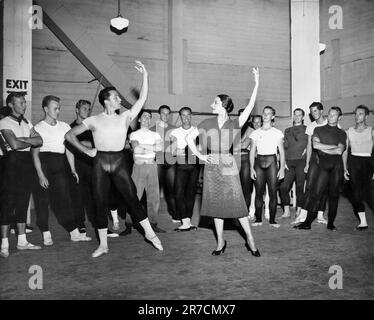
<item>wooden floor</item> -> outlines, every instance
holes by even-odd
[[[140,234],[135,232],[126,237],[109,239],[110,253],[97,259],[90,258],[97,245],[96,240],[86,243],[72,243],[63,229],[51,218],[52,231],[55,245],[38,251],[17,252],[15,237],[10,237],[10,256],[6,259],[0,259],[0,299],[204,299],[374,299],[374,217],[371,212],[367,215],[370,228],[366,231],[353,231],[357,222],[350,205],[345,198],[341,198],[336,223],[339,232],[328,231],[325,226],[314,223],[311,231],[294,230],[290,225],[290,219],[278,220],[282,226],[278,229],[271,228],[265,221],[264,226],[252,228],[256,242],[262,254],[261,258],[252,257],[244,247],[244,240],[232,224],[225,232],[225,237],[228,243],[226,252],[220,256],[212,256],[211,252],[215,247],[215,240],[212,230],[204,228],[184,233],[177,233],[172,230],[177,226],[171,222],[162,202],[159,225],[168,231],[160,236],[164,246],[164,252],[159,252],[145,242]],[[33,265],[41,266],[43,273],[43,290],[33,290],[29,289],[29,268]],[[337,264],[343,269],[343,289],[333,290],[329,288],[329,267]],[[41,244],[41,234],[36,230],[27,237],[32,243]],[[91,228],[88,233],[94,237]],[[195,223],[199,217],[194,216]],[[282,214],[279,208],[278,215]]]

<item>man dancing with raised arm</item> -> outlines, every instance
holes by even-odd
[[[138,221],[145,231],[145,236],[146,240],[152,243],[158,250],[162,251],[163,249],[161,242],[154,232],[150,224],[146,214],[139,202],[135,185],[132,179],[125,161],[123,150],[125,146],[127,131],[131,122],[138,115],[144,104],[147,98],[148,90],[148,74],[146,68],[140,61],[136,61],[136,69],[143,74],[143,83],[139,98],[131,108],[119,115],[115,111],[120,109],[121,103],[121,99],[117,91],[114,87],[107,87],[100,91],[99,96],[99,100],[104,108],[104,112],[86,119],[79,125],[70,130],[66,135],[66,139],[79,150],[94,158],[93,179],[93,185],[96,204],[96,227],[98,230],[100,241],[99,247],[93,252],[92,257],[98,257],[104,254],[108,253],[107,234],[107,223],[108,225],[107,213],[109,209],[109,199],[110,182],[114,184],[125,200],[134,219]],[[79,142],[76,136],[88,129],[92,131],[94,140],[95,148],[89,148]]]

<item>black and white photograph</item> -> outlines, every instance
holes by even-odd
[[[235,319],[265,305],[247,304],[248,300],[319,300],[374,300],[374,0],[0,0],[0,299],[4,303],[19,300],[106,300],[120,300],[134,319],[176,319],[193,317]]]

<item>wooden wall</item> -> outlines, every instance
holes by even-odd
[[[321,21],[320,28],[320,34],[321,42],[327,45],[326,51],[321,57],[321,73],[322,79],[321,96],[324,103],[327,107],[334,105],[340,106],[344,112],[352,111],[358,104],[365,104],[374,110],[374,1],[368,0],[347,1],[341,0],[322,0],[320,8],[320,17]],[[328,12],[331,5],[339,5],[342,7],[343,19],[343,29],[333,30],[329,28],[329,19],[332,15]],[[353,115],[349,121],[351,126],[353,122]],[[373,122],[373,115],[371,115],[371,122]]]
[[[286,116],[290,114],[290,35],[289,0],[181,0],[182,10],[182,30],[179,36],[183,41],[182,92],[171,109],[178,110],[182,105],[188,105],[195,111],[210,112],[210,103],[218,93],[227,93],[232,97],[236,106],[234,112],[247,104],[254,84],[250,70],[253,66],[260,66],[261,81],[256,108],[260,111],[265,104],[276,106],[278,114]],[[109,20],[117,14],[117,1],[87,0],[60,0],[76,18],[82,28],[89,29],[95,36],[98,46],[104,47],[117,66],[127,74],[134,87],[139,88],[141,78],[133,66],[133,61],[138,58],[146,64],[150,75],[150,92],[146,107],[156,109],[165,101],[170,101],[169,46],[169,0],[121,0],[121,13],[131,21],[128,32],[119,36],[109,31]],[[44,95],[53,94],[62,98],[62,108],[61,119],[69,122],[74,119],[74,103],[81,98],[93,100],[98,82],[87,83],[94,78],[45,26],[44,30],[33,30],[33,123],[42,117],[41,100]],[[131,91],[126,94],[130,101],[134,101]],[[101,112],[101,106],[97,103],[94,112]]]

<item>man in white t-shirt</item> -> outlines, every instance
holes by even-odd
[[[195,200],[196,182],[198,178],[200,168],[197,164],[197,159],[196,157],[187,146],[186,136],[197,128],[191,125],[191,120],[192,110],[188,107],[182,107],[179,112],[180,117],[182,122],[182,126],[175,129],[170,134],[172,141],[172,149],[177,158],[177,165],[175,181],[175,191],[177,215],[177,219],[181,221],[183,224],[174,230],[178,232],[183,232],[197,229],[197,227],[191,224],[191,221]]]
[[[255,211],[256,221],[251,225],[256,226],[262,226],[262,216],[263,198],[266,184],[268,187],[269,195],[270,199],[269,204],[269,225],[278,228],[279,224],[275,221],[277,202],[277,190],[278,180],[284,179],[285,163],[285,158],[283,142],[283,132],[273,127],[273,123],[275,116],[275,109],[270,106],[266,106],[263,110],[263,123],[262,127],[252,132],[250,136],[251,142],[250,158],[251,178],[255,181],[256,197],[255,201],[256,213]],[[280,166],[278,171],[277,156],[277,152],[279,152],[280,158]]]
[[[134,151],[134,163],[133,167],[132,178],[137,189],[137,195],[140,201],[145,190],[146,194],[147,200],[147,210],[149,219],[152,227],[155,232],[164,233],[165,231],[157,226],[157,220],[160,202],[159,183],[157,169],[157,165],[155,161],[156,152],[161,151],[162,149],[162,137],[156,132],[149,130],[151,114],[148,110],[142,110],[139,115],[138,121],[139,121],[141,128],[138,130],[131,133],[129,139]]]
[[[0,121],[0,129],[3,137],[8,146],[9,151],[4,160],[4,176],[1,182],[3,186],[2,190],[6,191],[2,199],[0,212],[1,238],[1,247],[0,256],[5,257],[9,257],[9,248],[8,233],[9,225],[15,220],[18,232],[17,250],[36,250],[42,247],[31,244],[27,241],[25,231],[29,201],[32,189],[35,185],[35,173],[30,152],[30,147],[40,146],[43,142],[41,138],[32,128],[31,122],[24,117],[27,105],[24,94],[20,93],[10,93],[7,98],[7,103],[12,110],[11,114]]]

